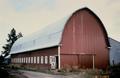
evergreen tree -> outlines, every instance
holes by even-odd
[[[11,48],[14,43],[18,38],[22,37],[22,33],[19,33],[17,36],[16,31],[14,28],[10,31],[10,34],[8,34],[8,39],[6,39],[7,42],[8,43],[3,46],[4,51],[2,51],[2,53],[4,56],[5,57],[9,55]]]

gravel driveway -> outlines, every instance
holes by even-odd
[[[23,74],[24,75],[29,78],[85,78],[81,76],[79,75],[81,74],[75,75],[66,75],[68,76],[60,75],[53,75],[39,72],[30,71],[20,70]]]

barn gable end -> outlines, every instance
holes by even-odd
[[[67,22],[62,35],[61,48],[61,64],[63,67],[68,64],[70,65],[74,65],[79,67],[88,68],[92,68],[93,66],[95,67],[100,68],[106,68],[109,64],[109,51],[108,47],[109,47],[108,37],[105,29],[104,26],[100,20],[92,11],[87,8],[83,8],[73,13],[73,14]],[[94,65],[93,64],[93,60],[94,61]],[[72,61],[74,62],[71,62]]]

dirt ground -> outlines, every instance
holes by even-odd
[[[83,77],[79,74],[78,74],[74,75],[76,74],[72,75],[74,74],[65,76],[63,75],[55,75],[43,73],[30,71],[20,71],[24,73],[22,74],[26,76],[29,78],[85,78]]]
[[[65,75],[56,75],[50,74],[39,72],[32,71],[20,70],[17,71],[13,70],[12,72],[11,70],[11,75],[15,76],[13,77],[16,78],[94,78],[92,77],[85,77],[84,73],[73,74]],[[12,77],[11,76],[11,78],[12,78]]]
[[[65,74],[51,74],[40,72],[35,71],[21,70],[11,70],[10,74],[15,77],[9,77],[12,78],[110,78],[108,76],[102,77],[100,75],[100,77],[93,75],[94,72],[93,71],[89,71],[89,73],[87,72],[80,72],[74,73],[76,72]]]
[[[27,76],[23,75],[23,73],[17,70],[11,70],[13,69],[9,70],[9,76],[10,74],[9,78],[29,78]]]

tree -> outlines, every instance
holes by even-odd
[[[2,53],[4,56],[4,57],[8,56],[11,50],[12,45],[13,45],[18,38],[23,37],[21,31],[20,34],[19,32],[17,36],[16,31],[14,28],[13,28],[8,35],[8,39],[6,39],[7,42],[8,43],[3,46],[4,51],[2,51]]]
[[[17,38],[23,37],[22,33],[20,33],[22,32],[18,33]]]
[[[4,59],[4,58],[1,54],[0,56],[0,69],[1,69]]]

